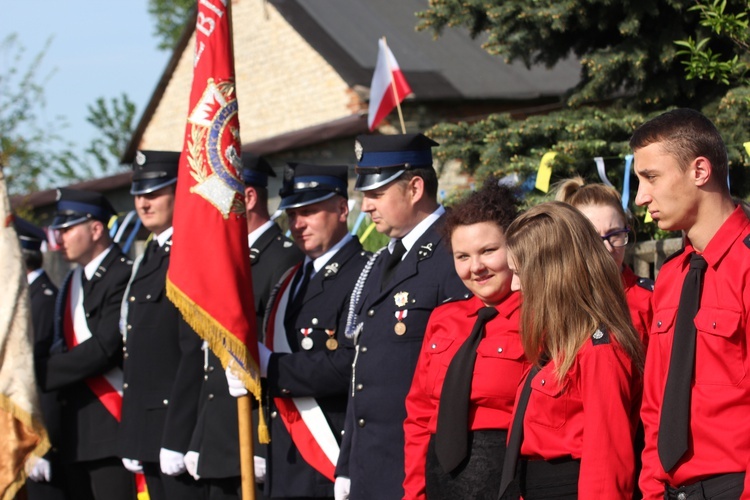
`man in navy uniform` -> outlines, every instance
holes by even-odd
[[[38,360],[37,373],[41,387],[47,391],[58,389],[62,415],[60,449],[63,462],[63,475],[67,493],[76,500],[132,500],[135,495],[134,476],[123,467],[118,455],[118,433],[121,408],[123,340],[118,327],[121,300],[130,275],[132,263],[112,241],[107,228],[108,222],[115,212],[108,200],[99,193],[80,190],[58,189],[57,214],[50,227],[56,231],[56,238],[66,260],[79,265],[64,279],[56,305],[55,322],[55,337],[48,357]]]
[[[357,278],[368,259],[368,254],[348,231],[347,167],[291,164],[285,173],[280,208],[285,210],[295,242],[305,254],[304,262],[285,275],[267,308],[265,346],[259,345],[261,376],[265,378],[270,410],[271,443],[268,447],[268,471],[265,494],[274,499],[333,498],[333,474],[339,450],[354,352],[352,343],[344,334],[349,298]],[[230,383],[232,395],[242,394],[234,391],[236,384]]]
[[[465,296],[468,292],[454,271],[453,260],[439,231],[445,209],[437,202],[438,178],[432,164],[431,148],[437,144],[420,133],[391,136],[358,136],[355,148],[358,161],[355,189],[363,193],[362,210],[370,215],[379,232],[391,238],[387,248],[382,250],[360,279],[355,290],[351,320],[347,333],[356,342],[357,351],[347,412],[345,432],[336,474],[336,498],[369,499],[395,499],[403,497],[405,398],[410,387],[428,318],[434,307],[451,298]]]
[[[135,208],[143,226],[153,233],[144,253],[136,262],[122,305],[120,328],[125,342],[123,414],[120,432],[120,451],[124,466],[135,473],[143,469],[151,500],[202,498],[202,487],[185,470],[184,457],[197,416],[198,399],[202,377],[202,339],[185,323],[175,305],[166,297],[166,279],[172,242],[174,201],[180,152],[138,151],[134,162],[131,192],[135,197]]]
[[[186,456],[186,463],[191,474],[207,483],[209,500],[226,500],[239,499],[241,490],[237,402],[228,392],[227,382],[219,360],[210,350],[206,350],[198,420],[191,442],[190,451]],[[254,303],[257,317],[257,325],[260,330],[272,289],[287,270],[301,261],[304,256],[294,243],[283,235],[280,227],[271,219],[268,207],[268,178],[277,176],[265,158],[245,152],[242,156],[243,165],[242,176],[245,186],[245,200]],[[256,483],[264,482],[266,462],[264,445],[260,445],[256,440],[254,446]],[[253,409],[253,423],[258,421],[257,409]],[[262,491],[256,491],[256,497],[262,498]]]
[[[46,238],[45,232],[40,228],[18,216],[14,216],[14,224],[19,240],[28,280],[34,338],[34,359],[44,359],[49,352],[54,336],[54,310],[58,290],[42,267],[43,259],[41,247]],[[26,482],[26,490],[29,500],[64,500],[68,498],[65,494],[57,447],[60,439],[60,409],[56,392],[43,393],[40,387],[39,391],[41,410],[52,448],[44,457],[39,459],[29,474],[29,478]]]

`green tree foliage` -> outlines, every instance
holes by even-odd
[[[716,122],[729,147],[732,191],[744,197],[750,190],[746,172],[750,159],[741,144],[750,140],[750,119],[742,100],[748,89],[740,88],[727,93],[727,86],[717,82],[686,78],[683,66],[676,56],[679,47],[673,42],[708,30],[701,23],[699,13],[688,8],[694,3],[686,0],[621,0],[431,0],[429,9],[419,14],[419,29],[431,29],[437,36],[448,27],[463,27],[484,40],[485,50],[509,61],[523,61],[526,65],[541,64],[551,66],[567,57],[577,57],[581,63],[581,82],[565,96],[561,111],[516,120],[507,114],[491,115],[477,121],[437,125],[427,133],[441,143],[436,155],[443,160],[460,159],[464,170],[479,182],[488,176],[517,176],[530,205],[550,196],[532,188],[540,160],[545,152],[555,151],[552,182],[579,174],[592,181],[598,180],[594,156],[604,157],[609,180],[620,190],[623,184],[625,157],[629,152],[628,141],[634,129],[650,117],[677,105],[700,109]],[[631,208],[637,215],[644,213],[633,204],[637,181],[634,175],[631,181]],[[737,47],[732,43],[718,41],[716,46],[731,53]],[[726,0],[734,8],[748,0]]]
[[[747,76],[750,52],[750,34],[747,16],[750,12],[750,0],[736,7],[739,11],[732,12],[726,0],[714,0],[698,3],[689,9],[700,13],[700,25],[711,30],[711,36],[694,39],[691,35],[687,39],[675,41],[676,46],[683,48],[676,53],[688,60],[681,61],[685,66],[688,79],[707,79],[717,81],[728,85],[732,82],[740,82],[747,85],[750,81]],[[726,55],[720,52],[716,52],[712,46],[716,44],[716,40],[730,40],[734,46],[734,53]]]
[[[111,98],[108,103],[103,97],[98,98],[94,105],[88,105],[87,121],[100,131],[101,137],[95,139],[86,151],[95,158],[102,172],[108,173],[111,169],[111,160],[120,158],[124,152],[134,131],[134,120],[137,106],[123,92],[119,98]]]
[[[154,18],[156,22],[154,34],[159,41],[157,47],[159,50],[172,50],[181,35],[191,11],[195,6],[195,0],[149,0],[148,7],[148,11]]]
[[[44,120],[45,102],[44,87],[55,72],[43,70],[44,57],[52,41],[48,39],[43,49],[26,62],[26,49],[18,40],[17,35],[12,34],[0,41],[0,57],[6,62],[0,76],[0,163],[4,168],[9,191],[12,194],[34,191],[47,186],[57,178],[58,174],[57,170],[70,155],[67,144],[57,132],[67,126],[63,117],[55,117],[50,124]]]

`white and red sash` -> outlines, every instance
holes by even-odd
[[[322,411],[315,398],[308,397],[281,398],[277,396],[274,401],[280,417],[302,457],[308,464],[330,480],[335,481],[334,473],[340,450],[338,443]],[[289,344],[284,325],[285,310],[288,305],[291,288],[290,284],[298,266],[294,272],[289,273],[277,293],[269,319],[266,334],[266,346],[275,352],[284,353],[292,352]]]
[[[83,306],[83,292],[81,282],[82,268],[78,267],[73,272],[65,304],[63,326],[63,331],[67,347],[71,349],[93,336],[88,326]],[[118,422],[121,421],[123,373],[118,366],[103,374],[89,377],[84,381],[94,393],[105,408]]]

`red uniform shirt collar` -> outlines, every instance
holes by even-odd
[[[710,266],[715,268],[721,260],[740,236],[745,228],[750,223],[741,206],[737,206],[728,219],[722,225],[709,242],[702,255],[706,261]],[[685,250],[681,257],[683,266],[688,265],[689,261],[689,257],[692,252],[696,251],[688,239],[686,239]]]
[[[503,301],[495,307],[498,311],[499,315],[508,318],[521,306],[521,293],[513,291],[509,295],[505,297]],[[475,317],[479,309],[486,307],[478,297],[474,296],[469,300],[468,307],[468,313],[467,317]]]

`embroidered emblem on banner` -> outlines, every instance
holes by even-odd
[[[239,143],[238,108],[234,86],[232,81],[215,82],[213,78],[209,78],[204,92],[188,117],[189,131],[190,136],[187,142],[188,160],[191,175],[196,183],[189,191],[199,195],[219,210],[226,220],[230,213],[243,213],[245,209],[243,197],[244,187],[237,173],[242,169],[239,153],[233,144]]]

